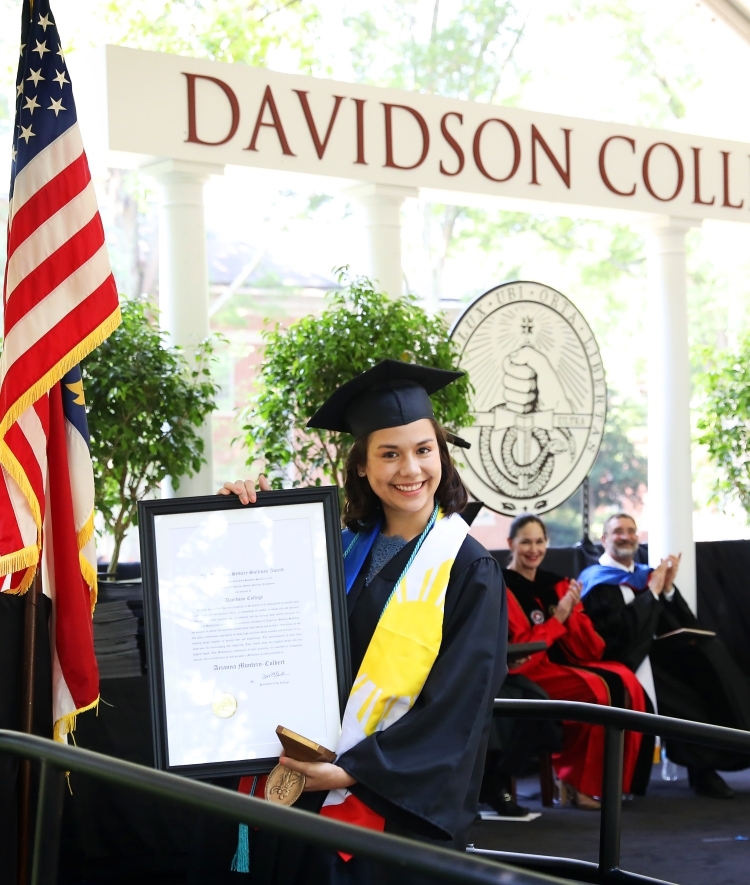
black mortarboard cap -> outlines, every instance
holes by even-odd
[[[445,387],[462,376],[463,372],[444,370],[393,360],[385,360],[349,381],[336,390],[308,422],[307,427],[350,433],[357,439],[376,430],[409,424],[424,418],[434,418],[430,395]],[[460,445],[462,441],[451,437],[450,442]]]

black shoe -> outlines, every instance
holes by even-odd
[[[529,814],[529,809],[519,805],[514,801],[510,792],[506,791],[500,791],[494,798],[487,803],[502,817],[524,817]]]
[[[697,795],[718,799],[731,799],[735,798],[735,793],[726,783],[715,770],[707,769],[688,768],[688,772],[690,785]]]

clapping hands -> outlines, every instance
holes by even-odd
[[[562,623],[565,623],[573,611],[580,601],[582,589],[582,584],[576,580],[571,580],[567,591],[560,600],[557,605],[553,616]]]
[[[676,555],[671,555],[662,559],[659,565],[655,568],[651,574],[648,586],[651,591],[658,596],[664,593],[671,593],[681,560],[681,554]]]

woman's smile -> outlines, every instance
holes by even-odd
[[[398,524],[398,531],[403,537],[418,535],[426,523],[434,506],[434,497],[441,479],[442,468],[435,430],[430,419],[421,419],[411,424],[375,431],[369,437],[366,463],[360,467],[360,476],[366,476],[372,490],[381,501],[388,531]]]
[[[407,484],[393,484],[399,492],[407,494],[411,494],[420,491],[424,485],[426,481],[421,481],[417,483]]]
[[[531,521],[521,527],[513,539],[508,538],[512,556],[510,568],[518,572],[528,579],[534,581],[537,569],[546,555],[548,541],[542,528],[536,521]]]
[[[521,554],[521,558],[530,564],[538,564],[544,557],[544,553],[524,553],[526,554]]]

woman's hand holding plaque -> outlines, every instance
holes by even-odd
[[[357,782],[337,765],[333,764],[336,754],[324,747],[279,725],[276,731],[284,750],[280,758],[280,763],[269,775],[265,791],[266,799],[286,805],[292,805],[303,791],[313,791],[346,788]]]

